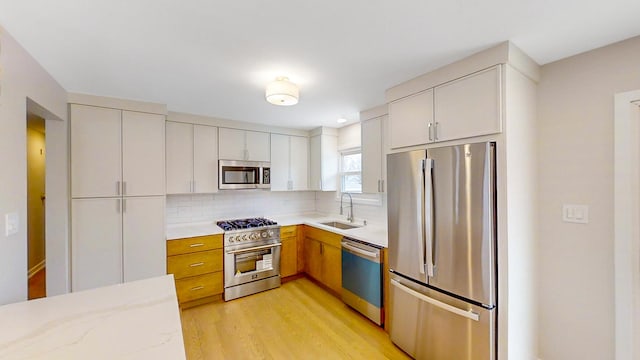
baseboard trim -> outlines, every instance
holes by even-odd
[[[33,268],[29,269],[28,273],[28,277],[29,279],[33,277],[34,275],[40,271],[45,268],[46,264],[46,260],[42,260],[40,263],[36,264]]]

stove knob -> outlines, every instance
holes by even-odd
[[[269,236],[273,236],[274,234],[273,230],[269,230],[268,233]]]
[[[242,240],[245,241],[247,240],[247,235],[245,234],[242,235]]]
[[[267,232],[265,231],[264,230],[261,234],[262,237],[265,238],[268,236]]]
[[[228,242],[231,243],[235,242],[234,241],[234,237],[232,236],[231,236],[228,238]]]
[[[253,233],[251,236],[252,240],[254,240],[258,239],[260,235],[258,234],[260,233]]]

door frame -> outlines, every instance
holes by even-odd
[[[615,360],[632,360],[640,357],[640,344],[633,340],[640,338],[640,176],[640,90],[615,94],[614,105],[614,231],[615,235],[614,250],[615,283]]]

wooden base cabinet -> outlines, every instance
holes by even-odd
[[[174,275],[178,300],[181,307],[185,308],[220,299],[223,292],[223,235],[210,235],[205,236],[171,240],[167,240],[167,273]]]
[[[280,236],[282,245],[281,250],[281,269],[280,274],[282,278],[292,276],[298,274],[298,250],[297,241],[298,227],[296,226],[283,226],[280,230]]]
[[[304,247],[305,273],[327,287],[335,293],[339,295],[342,289],[342,281],[341,242],[342,236],[334,233],[322,230],[309,226],[305,226],[304,231],[305,236]]]

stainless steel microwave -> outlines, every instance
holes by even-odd
[[[244,189],[270,189],[270,162],[245,161],[227,160],[219,160],[219,189],[223,190]]]

